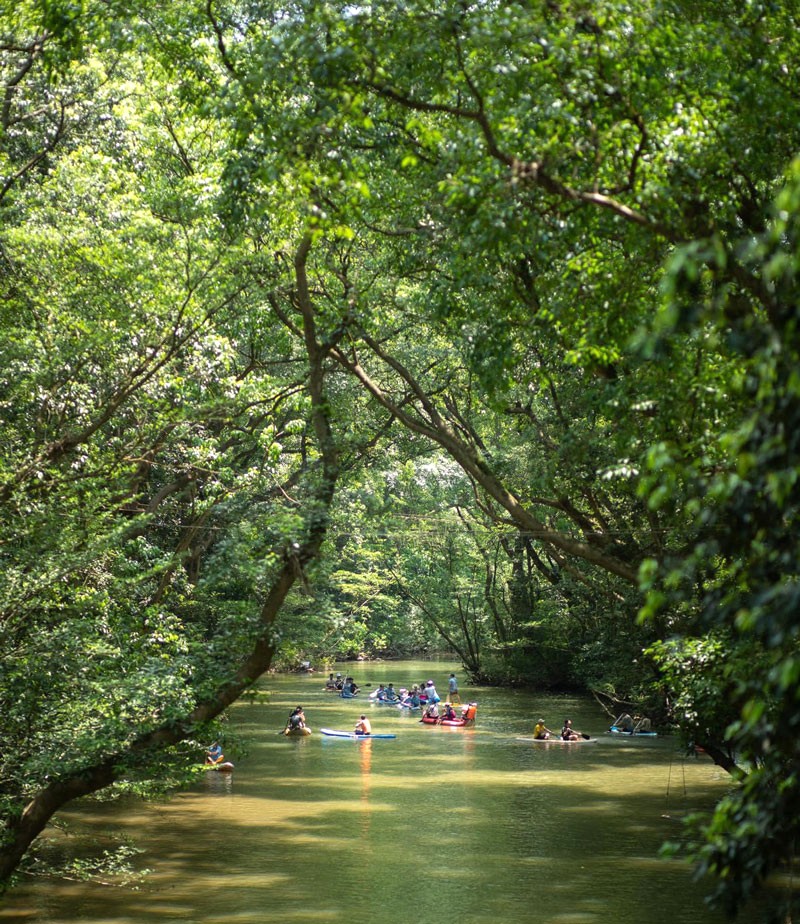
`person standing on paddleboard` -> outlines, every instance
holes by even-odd
[[[457,679],[454,673],[451,673],[448,680],[448,701],[454,703],[461,703],[458,687]]]

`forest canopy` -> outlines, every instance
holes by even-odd
[[[732,773],[732,793],[694,831],[689,851],[731,911],[794,857],[800,803],[797,524],[800,441],[798,14],[794,4],[705,2],[365,3],[174,2],[145,12],[124,0],[22,0],[0,16],[0,352],[0,641],[2,652],[0,778],[0,881],[36,859],[35,840],[66,802],[116,785],[143,791],[179,785],[196,742],[268,668],[363,654],[393,656],[447,647],[475,681],[591,691],[606,704],[640,706]]]

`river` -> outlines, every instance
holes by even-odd
[[[591,699],[461,685],[461,698],[479,703],[475,728],[459,729],[421,725],[417,714],[325,693],[323,674],[265,676],[258,701],[236,705],[230,722],[249,745],[225,754],[237,765],[231,774],[205,773],[195,788],[159,803],[124,802],[76,805],[60,817],[73,828],[102,837],[111,828],[144,849],[137,866],[153,870],[137,888],[46,880],[25,880],[2,901],[0,920],[41,924],[139,924],[182,920],[202,924],[406,924],[716,924],[725,918],[703,905],[704,886],[693,882],[683,862],[658,858],[661,843],[681,836],[680,819],[689,811],[707,808],[727,788],[727,777],[704,758],[685,758],[671,738],[620,740],[604,734],[608,721]],[[367,690],[390,680],[397,688],[432,677],[442,695],[455,665],[445,662],[382,662],[345,666]],[[540,715],[554,728],[566,717],[599,740],[587,745],[536,745],[523,741]],[[318,727],[350,729],[361,710],[368,712],[375,732],[395,733],[396,739],[358,742],[321,736]],[[289,711],[301,703],[315,734],[298,740],[278,734]],[[746,924],[762,919],[755,908],[740,920]]]

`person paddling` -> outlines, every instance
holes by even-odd
[[[300,730],[307,727],[303,707],[298,705],[289,716],[285,730],[285,734],[289,734]]]
[[[634,719],[627,713],[622,713],[614,722],[612,727],[614,727],[623,732],[628,733],[633,733],[634,729]]]
[[[572,729],[572,723],[570,719],[565,719],[561,734],[561,738],[566,741],[577,741],[582,737]]]

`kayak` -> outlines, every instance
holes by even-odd
[[[312,732],[310,728],[306,727],[299,727],[290,729],[288,728],[284,730],[283,734],[287,736],[300,737],[311,735]]]
[[[581,737],[576,740],[566,740],[558,736],[548,738],[520,737],[518,736],[516,740],[524,741],[539,744],[549,744],[572,745],[596,743],[598,738],[585,738]]]
[[[226,761],[218,764],[208,765],[204,765],[204,769],[207,771],[228,772],[232,771],[234,769],[234,765],[231,761]]]
[[[352,740],[361,740],[377,738],[382,739],[392,739],[396,738],[396,734],[380,734],[358,735],[352,732],[322,728],[319,730],[323,735],[340,738],[344,738]]]
[[[612,725],[609,730],[609,734],[627,737],[657,737],[658,733],[654,731],[639,731],[635,730],[631,731],[627,731],[616,726]]]
[[[462,706],[461,715],[448,719],[423,715],[420,721],[426,724],[434,724],[452,727],[462,727],[474,725],[477,712],[477,703],[472,702]]]
[[[340,696],[344,698],[354,698],[359,694],[355,694],[351,693],[342,692],[341,691]]]
[[[463,727],[474,724],[474,720],[469,720],[461,718],[451,719],[443,719],[427,716],[423,716],[420,721],[425,724],[434,725],[439,725],[453,727]]]

